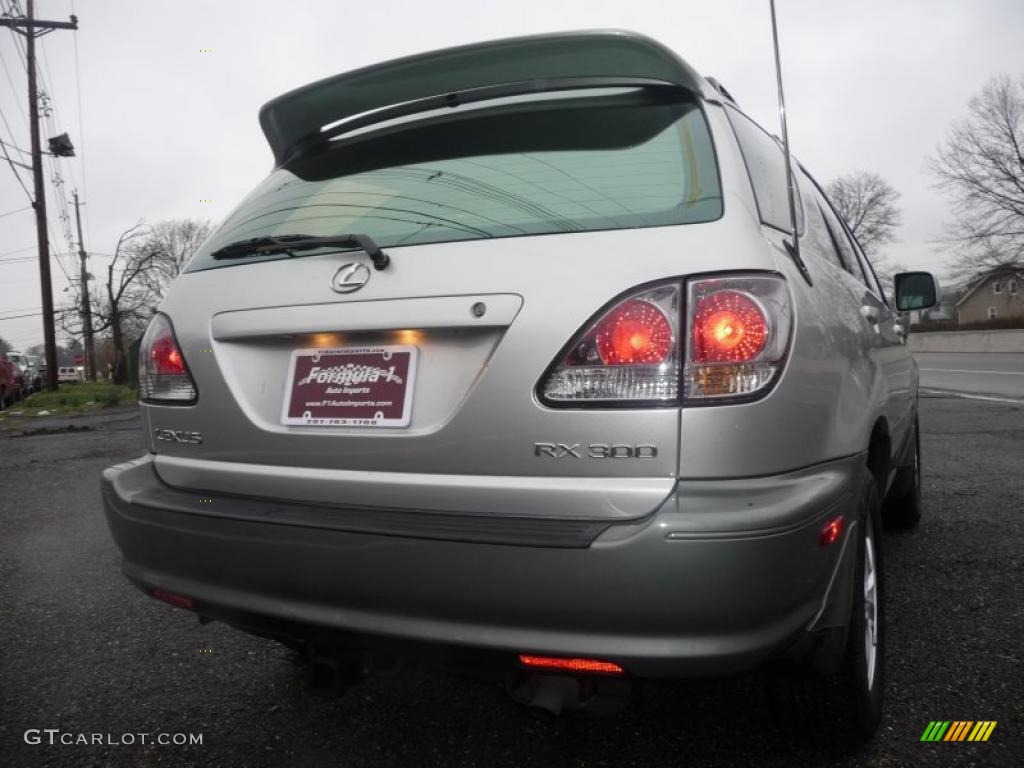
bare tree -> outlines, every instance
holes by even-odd
[[[151,316],[155,302],[150,288],[142,278],[151,269],[157,254],[146,248],[144,240],[145,231],[141,220],[121,234],[107,273],[106,292],[99,314],[102,321],[110,331],[115,355],[113,378],[116,383],[124,383],[127,378],[126,364],[125,323],[132,321],[138,321]]]
[[[827,195],[855,236],[868,257],[876,257],[880,247],[895,240],[895,230],[902,224],[902,213],[896,204],[901,194],[878,174],[864,171],[858,171],[835,178],[827,187]]]
[[[110,333],[113,351],[115,380],[122,384],[128,377],[125,365],[129,341],[141,335],[170,283],[182,271],[212,229],[208,221],[182,219],[163,221],[151,226],[145,226],[141,220],[120,235],[111,263],[107,268],[106,280],[91,290],[94,334]],[[79,310],[82,304],[79,293],[64,307],[60,319],[62,330],[73,339],[81,338],[82,332]]]
[[[954,124],[945,140],[928,163],[940,186],[951,196],[954,218],[942,239],[956,254],[955,268],[959,276],[967,276],[996,269],[1024,269],[1024,75],[1017,81],[1003,75],[991,79],[979,94],[969,100],[967,117]]]
[[[5,354],[11,350],[11,345],[4,339],[0,336],[0,354]]]
[[[170,283],[181,273],[194,254],[211,233],[212,227],[208,220],[177,219],[158,222],[150,227],[144,238],[142,248],[153,253],[152,267],[144,274],[143,279],[157,297],[162,297]]]
[[[94,334],[109,333],[114,350],[113,377],[116,383],[125,383],[128,377],[126,368],[127,354],[127,340],[130,335],[135,335],[152,315],[157,300],[154,296],[152,287],[145,278],[153,267],[157,254],[145,246],[148,230],[141,220],[120,234],[111,262],[107,268],[106,281],[92,294]],[[70,310],[63,313],[62,327],[73,339],[81,335],[80,320],[76,309],[82,303],[76,299]]]

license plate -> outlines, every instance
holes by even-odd
[[[289,425],[368,427],[405,427],[410,423],[417,348],[412,346],[378,346],[374,347],[311,348],[293,350],[286,384],[282,423]]]

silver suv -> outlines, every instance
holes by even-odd
[[[783,149],[723,91],[655,41],[626,32],[590,32],[503,40],[414,56],[340,75],[287,93],[264,106],[259,116],[277,166],[206,242],[170,290],[143,339],[139,374],[148,454],[103,473],[106,514],[128,578],[157,599],[308,650],[315,665],[330,657],[349,670],[381,648],[412,655],[473,656],[510,673],[519,698],[546,708],[584,707],[623,681],[717,675],[763,667],[778,711],[832,719],[829,733],[853,743],[871,736],[881,714],[883,631],[880,522],[883,497],[895,522],[909,524],[919,516],[917,370],[905,344],[905,326],[854,238],[811,176],[796,164],[798,248],[794,250]],[[924,308],[934,302],[934,280],[925,272],[896,276],[897,307]]]

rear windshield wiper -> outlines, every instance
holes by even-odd
[[[390,257],[378,247],[370,236],[363,234],[349,234],[330,236],[315,236],[300,234],[289,234],[277,236],[267,236],[238,241],[225,246],[213,252],[210,257],[215,260],[238,258],[248,256],[316,249],[334,246],[346,246],[363,250],[371,259],[376,270],[383,270],[390,262]]]

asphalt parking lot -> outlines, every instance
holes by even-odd
[[[1014,399],[1024,401],[1024,352],[1018,353],[916,353],[915,358],[919,367],[920,383],[921,390],[946,391],[956,391],[977,396]]]
[[[922,398],[925,516],[918,530],[887,537],[888,641],[886,718],[875,741],[857,758],[841,758],[775,737],[756,676],[650,690],[626,712],[607,720],[565,717],[548,723],[519,708],[494,686],[421,670],[396,679],[371,678],[337,700],[311,694],[287,649],[216,624],[199,625],[192,614],[146,598],[125,583],[101,513],[98,477],[102,468],[142,453],[136,414],[123,411],[87,422],[89,429],[72,433],[0,438],[0,766],[160,765],[525,766],[1020,766],[1024,752],[1024,530],[1024,405],[933,396]],[[72,734],[202,734],[202,745],[83,744],[26,744],[25,731],[55,729]],[[930,720],[995,720],[998,724],[987,743],[920,743],[921,735]]]

